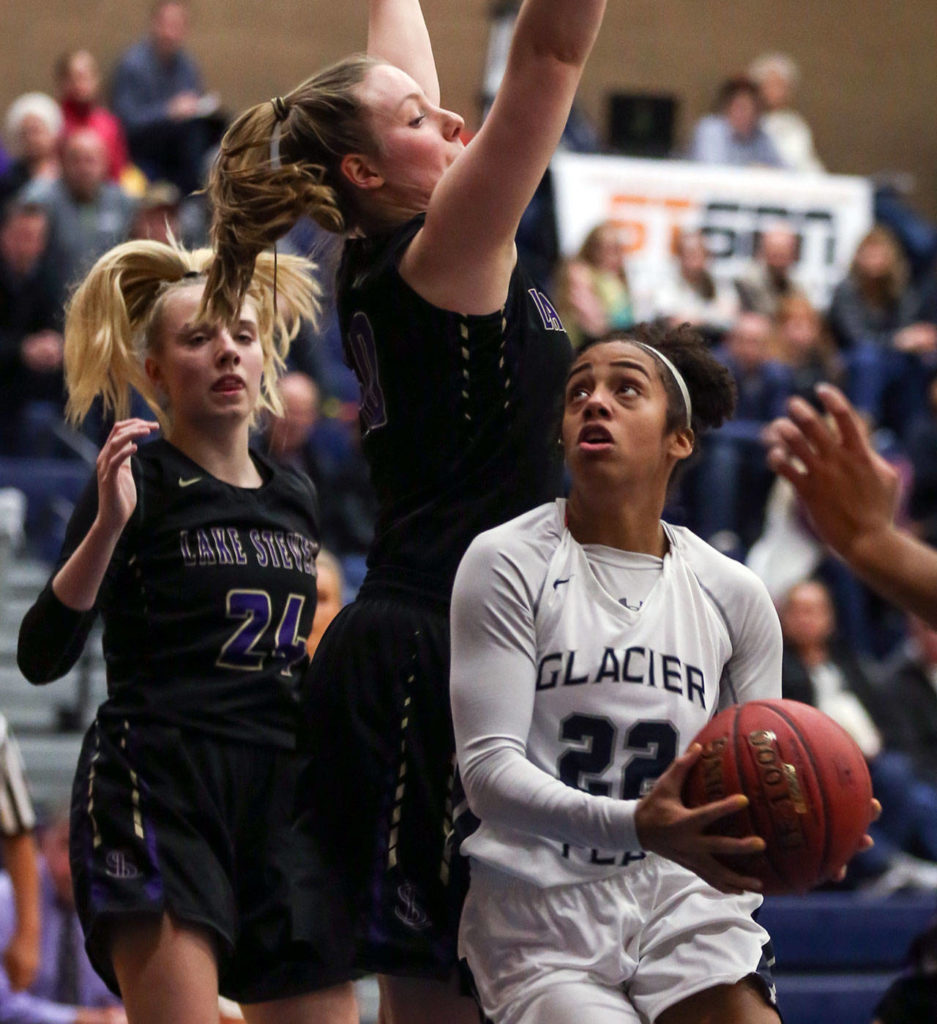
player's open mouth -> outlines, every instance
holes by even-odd
[[[613,439],[608,429],[599,424],[591,424],[583,427],[578,435],[577,444],[582,449],[588,451],[604,450],[613,444]]]
[[[244,389],[244,383],[238,376],[226,376],[221,378],[213,384],[212,389],[214,391],[224,393],[233,393]]]

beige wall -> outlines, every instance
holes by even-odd
[[[610,0],[606,24],[582,86],[582,107],[603,124],[605,95],[612,90],[672,91],[681,99],[680,138],[685,139],[692,121],[707,109],[719,80],[767,49],[787,50],[801,63],[804,81],[799,106],[813,125],[819,150],[831,170],[852,174],[898,169],[911,171],[918,181],[914,201],[924,211],[937,217],[937,2],[933,0],[688,0]],[[229,108],[235,109],[289,87],[315,67],[363,44],[366,0],[195,0],[191,48],[204,68],[209,86],[220,91]],[[0,109],[22,90],[50,87],[50,68],[57,53],[77,45],[89,45],[107,68],[144,27],[149,4],[133,0],[44,0],[34,4],[0,0]],[[445,101],[474,122],[487,42],[489,0],[424,0],[440,65]]]

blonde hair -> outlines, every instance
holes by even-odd
[[[171,410],[164,408],[144,369],[144,355],[155,348],[166,296],[180,287],[202,282],[214,256],[210,249],[188,251],[176,245],[146,240],[124,242],[100,257],[68,302],[66,309],[64,356],[68,398],[66,413],[71,422],[83,421],[97,396],[102,399],[104,409],[120,419],[129,415],[132,389],[138,390],[165,429],[169,425]],[[257,308],[259,338],[263,354],[263,373],[259,406],[278,414],[283,410],[275,382],[283,369],[289,346],[303,319],[318,321],[320,288],[310,275],[315,265],[296,256],[264,254],[258,257],[244,294]]]
[[[259,253],[273,244],[305,214],[331,233],[340,233],[355,227],[358,214],[354,190],[341,171],[341,158],[350,153],[374,154],[379,148],[366,118],[358,90],[369,70],[382,62],[362,54],[348,57],[309,78],[285,96],[253,106],[237,118],[226,133],[211,172],[207,191],[213,208],[211,239],[216,256],[208,275],[205,305],[222,319],[229,319],[240,306]]]
[[[583,240],[577,254],[577,258],[592,267],[597,267],[603,236],[610,233],[619,236],[619,229],[614,220],[605,220],[592,227]],[[622,259],[616,270],[616,274],[624,283],[628,283],[626,267]],[[622,254],[624,254],[624,247],[618,238]]]

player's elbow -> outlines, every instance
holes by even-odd
[[[52,682],[60,676],[53,668],[41,662],[18,656],[17,663],[20,672],[27,681],[34,685],[44,685]]]
[[[18,641],[17,654],[17,666],[20,672],[27,681],[34,685],[42,685],[52,682],[63,674],[58,658],[52,658],[42,644],[37,644],[28,634],[21,630]]]
[[[597,36],[605,6],[605,0],[576,0],[576,3],[554,4],[551,9],[546,5],[529,5],[519,18],[514,37],[515,54],[518,60],[539,60],[554,61],[558,65],[580,69],[585,65]]]

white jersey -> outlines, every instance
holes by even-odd
[[[565,528],[565,500],[540,507],[478,537],[469,548],[457,573],[452,602],[452,701],[459,765],[469,805],[482,823],[462,844],[462,853],[545,887],[612,875],[643,855],[634,828],[634,804],[718,709],[733,703],[781,696],[781,634],[776,612],[764,586],[749,569],[717,552],[686,529],[664,524],[670,546],[655,581],[640,601],[626,600],[599,583],[590,555]],[[609,565],[604,564],[600,576],[608,585]]]

